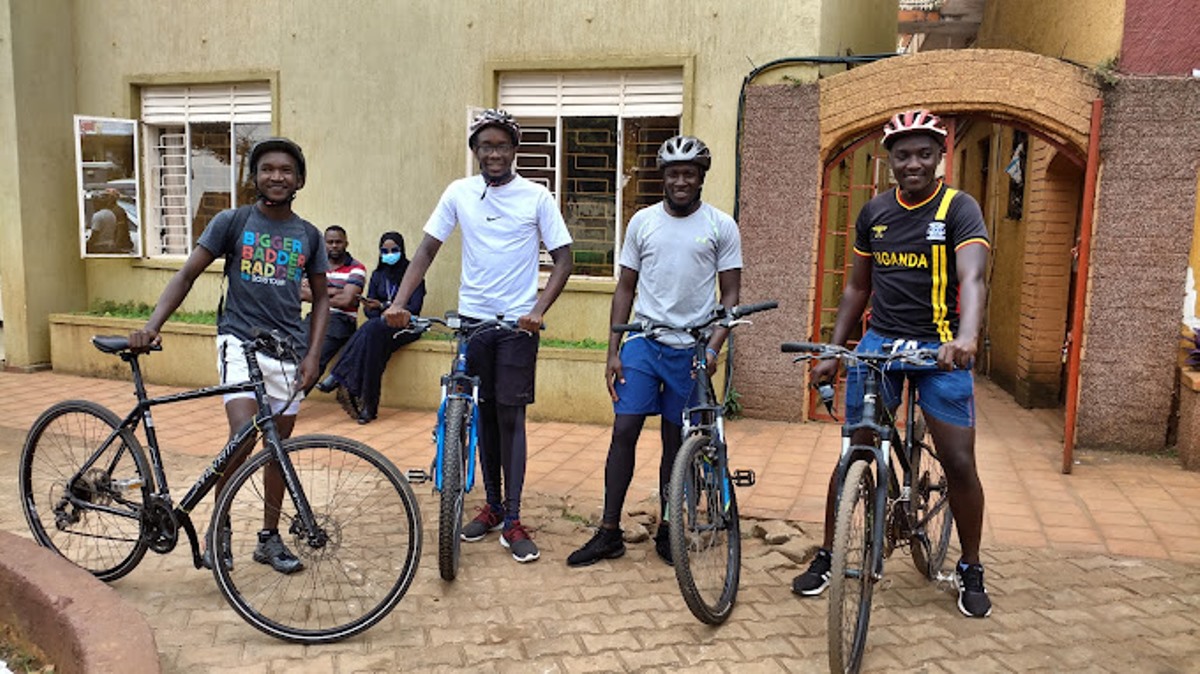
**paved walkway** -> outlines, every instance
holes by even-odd
[[[534,565],[516,565],[494,539],[464,546],[464,571],[455,583],[443,583],[436,574],[434,501],[427,488],[419,488],[425,521],[425,552],[416,582],[392,616],[363,636],[327,647],[299,647],[274,641],[242,623],[224,603],[206,573],[195,572],[182,550],[163,557],[152,555],[115,587],[151,620],[165,670],[245,672],[446,670],[545,671],[677,670],[720,671],[823,671],[826,667],[825,601],[796,599],[788,591],[789,580],[818,537],[824,489],[839,446],[835,425],[741,421],[728,424],[734,463],[757,471],[760,484],[738,491],[744,516],[765,521],[758,529],[786,527],[788,542],[769,546],[761,536],[746,540],[739,604],[729,622],[717,630],[698,624],[683,605],[671,570],[656,559],[650,542],[632,543],[627,557],[580,570],[568,569],[562,560],[590,534],[579,521],[598,518],[608,428],[560,423],[531,423],[527,504],[522,518],[533,526],[544,557]],[[1059,474],[1061,419],[1050,413],[1025,411],[989,384],[980,385],[979,469],[989,497],[983,554],[996,613],[986,621],[960,619],[948,590],[921,582],[901,554],[889,561],[888,578],[876,595],[866,671],[1200,671],[1200,474],[1183,472],[1172,459],[1081,453],[1073,475]],[[124,413],[132,401],[130,383],[55,375],[0,373],[0,459],[14,467],[24,433],[40,410],[63,397],[89,398]],[[296,433],[319,431],[351,436],[384,451],[401,469],[429,464],[432,413],[388,410],[373,424],[358,427],[334,405],[312,403],[304,411]],[[175,487],[188,485],[226,435],[220,402],[209,399],[160,408],[156,420]],[[656,508],[657,432],[645,433],[628,507],[642,511]],[[28,535],[15,497],[0,503],[0,527]],[[0,481],[15,496],[15,477],[8,471]]]

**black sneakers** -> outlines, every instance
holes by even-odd
[[[567,559],[567,565],[571,567],[579,567],[591,565],[603,559],[612,559],[622,557],[625,553],[622,530],[618,528],[608,529],[600,526],[592,538],[582,547],[569,555]]]
[[[805,572],[795,577],[792,584],[792,592],[798,595],[811,597],[821,595],[829,584],[831,564],[831,552],[820,547],[815,555],[808,568]]]
[[[276,571],[283,574],[291,574],[303,570],[304,564],[286,547],[277,531],[262,530],[258,534],[258,543],[252,557],[257,562],[269,565]]]
[[[670,542],[669,529],[667,523],[660,523],[655,536],[655,546],[658,556],[669,566],[673,566],[673,557]]]
[[[959,589],[958,608],[965,617],[985,618],[991,614],[992,606],[983,582],[984,568],[978,564],[967,565],[960,562],[956,565],[957,584]]]
[[[231,533],[229,524],[227,523],[218,531],[218,545],[221,551],[220,554],[221,561],[226,569],[232,570],[233,566],[233,562],[231,550]],[[211,546],[202,553],[202,567],[211,570],[213,567],[213,560]],[[205,541],[211,540],[211,529],[205,533]]]

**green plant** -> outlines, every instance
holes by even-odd
[[[743,406],[741,402],[741,397],[740,393],[731,387],[727,394],[724,406],[724,414],[727,419],[737,419],[741,417],[743,412]]]
[[[109,301],[97,301],[90,310],[83,314],[88,315],[123,318],[143,320],[148,319],[153,310],[153,306],[140,302],[128,302],[120,303]],[[216,311],[201,311],[197,312],[177,311],[171,317],[172,321],[191,324],[216,325]]]
[[[1118,58],[1113,56],[1098,63],[1092,70],[1099,86],[1103,89],[1112,89],[1119,83],[1120,79],[1119,73],[1117,68],[1118,62]]]
[[[586,338],[579,340],[569,340],[541,338],[541,345],[551,348],[583,349],[586,350],[606,350],[608,346],[607,342],[598,340],[591,338]]]

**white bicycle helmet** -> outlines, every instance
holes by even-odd
[[[708,148],[700,139],[691,136],[677,135],[665,141],[658,150],[656,164],[659,169],[671,164],[680,163],[692,163],[707,171],[711,165],[711,154]]]
[[[946,139],[947,131],[942,124],[940,118],[923,109],[916,109],[895,114],[885,125],[883,131],[883,144],[889,151],[891,146],[899,137],[914,133],[923,133],[934,136],[940,139]]]
[[[520,144],[521,133],[519,125],[511,115],[502,109],[486,109],[475,116],[469,127],[469,147],[473,150],[475,149],[477,136],[482,129],[489,127],[497,127],[507,131],[512,140],[512,144],[516,146]]]

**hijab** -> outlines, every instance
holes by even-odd
[[[398,286],[407,268],[409,261],[406,256],[405,245],[404,238],[398,232],[390,231],[383,234],[380,239],[379,246],[382,249],[384,242],[390,239],[398,244],[400,248],[400,260],[396,263],[390,266],[382,262],[382,253],[379,264],[376,271],[383,275],[391,285]]]

